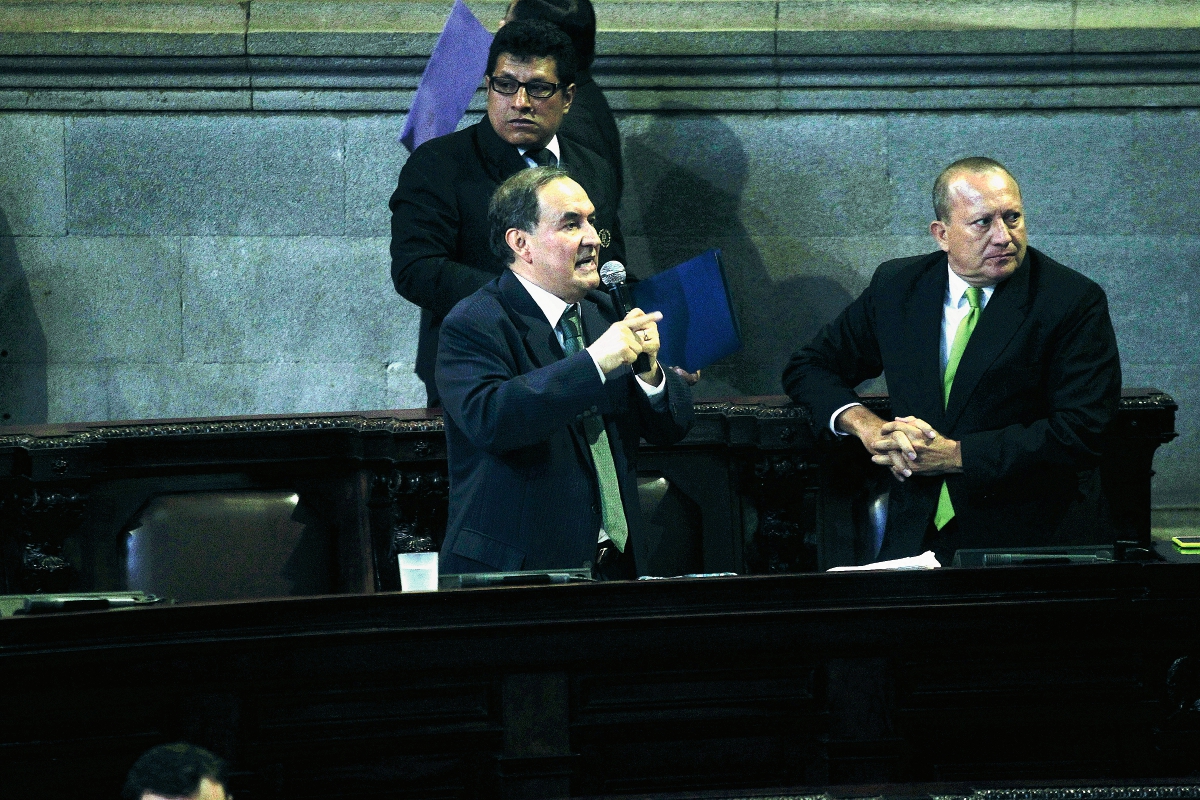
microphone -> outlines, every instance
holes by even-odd
[[[599,270],[600,279],[606,287],[611,298],[624,318],[635,306],[631,290],[626,282],[626,267],[619,261],[611,260],[604,263]],[[650,367],[648,354],[642,353],[637,356],[633,366],[634,374],[639,374],[649,371]]]

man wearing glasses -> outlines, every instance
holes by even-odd
[[[507,265],[490,249],[487,210],[492,193],[508,177],[532,166],[558,165],[567,170],[584,189],[596,208],[596,229],[600,240],[599,264],[611,259],[626,260],[617,219],[617,183],[611,168],[595,153],[556,134],[575,94],[576,58],[569,38],[553,24],[540,20],[523,20],[504,25],[492,41],[487,64],[487,115],[476,124],[451,134],[428,141],[412,153],[401,172],[389,205],[392,211],[392,277],[398,293],[422,309],[415,374],[424,382],[430,407],[441,405],[433,376],[440,322],[455,305],[501,273]]]

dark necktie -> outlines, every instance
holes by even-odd
[[[601,502],[603,528],[618,550],[624,551],[628,536],[628,529],[621,498],[619,482],[614,463],[609,439],[601,417],[590,415],[583,418],[584,430],[588,441],[597,475]],[[585,349],[578,305],[570,305],[564,312],[560,320],[566,354],[571,355]]]
[[[527,151],[525,155],[533,160],[539,167],[552,166],[557,166],[558,160],[554,153],[545,148],[534,151]]]
[[[966,291],[966,296],[971,309],[958,325],[950,350],[943,380],[944,405],[948,405],[951,389],[961,358],[981,313],[982,289],[970,286]],[[955,515],[946,483],[943,481],[934,520],[937,530],[943,528]]]

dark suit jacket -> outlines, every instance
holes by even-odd
[[[503,272],[508,262],[490,251],[487,209],[492,193],[507,178],[528,167],[516,148],[502,140],[485,117],[469,128],[425,142],[412,153],[402,169],[389,205],[392,211],[392,277],[398,293],[422,309],[415,373],[424,381],[432,399],[437,397],[433,379],[440,321],[460,301]],[[600,264],[610,259],[625,261],[623,241],[617,220],[618,193],[612,170],[599,156],[570,140],[559,136],[562,165],[585,190],[596,209],[596,226],[604,240],[607,231],[611,243],[600,250]]]
[[[618,203],[623,189],[623,164],[620,134],[610,107],[602,91],[592,78],[588,70],[580,70],[576,77],[576,94],[570,110],[565,116],[559,130],[559,135],[571,139],[599,155],[611,166],[616,182]]]
[[[918,416],[946,437],[961,441],[963,472],[946,478],[958,522],[958,548],[1052,544],[1070,505],[1081,500],[1081,485],[1090,482],[1098,456],[1099,436],[1115,415],[1120,393],[1119,356],[1104,291],[1092,281],[1029,247],[1027,258],[1012,277],[998,285],[983,311],[960,362],[947,407],[943,409],[940,352],[944,300],[948,282],[945,252],[881,264],[867,289],[807,346],[793,356],[784,374],[785,389],[794,400],[810,404],[819,435],[829,436],[829,418],[838,408],[857,399],[851,387],[885,373],[894,416]],[[917,554],[937,504],[942,477],[913,477],[891,486],[887,527],[880,560]]]
[[[691,390],[668,369],[667,410],[655,413],[628,365],[611,372],[603,384],[591,356],[583,351],[566,358],[546,317],[514,275],[509,270],[455,307],[442,324],[436,379],[443,399],[450,484],[449,519],[439,567],[445,573],[581,567],[594,559],[601,522],[597,480],[581,425],[585,415],[602,414],[611,444],[636,561],[646,564],[636,481],[636,458],[640,437],[662,445],[680,440],[692,424]],[[618,317],[606,293],[592,291],[581,304],[585,341],[592,342]]]

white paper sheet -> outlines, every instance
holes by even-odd
[[[932,551],[925,551],[922,555],[874,563],[858,566],[851,566],[835,567],[828,570],[830,572],[853,571],[899,570],[933,569],[940,568],[940,564]]]

